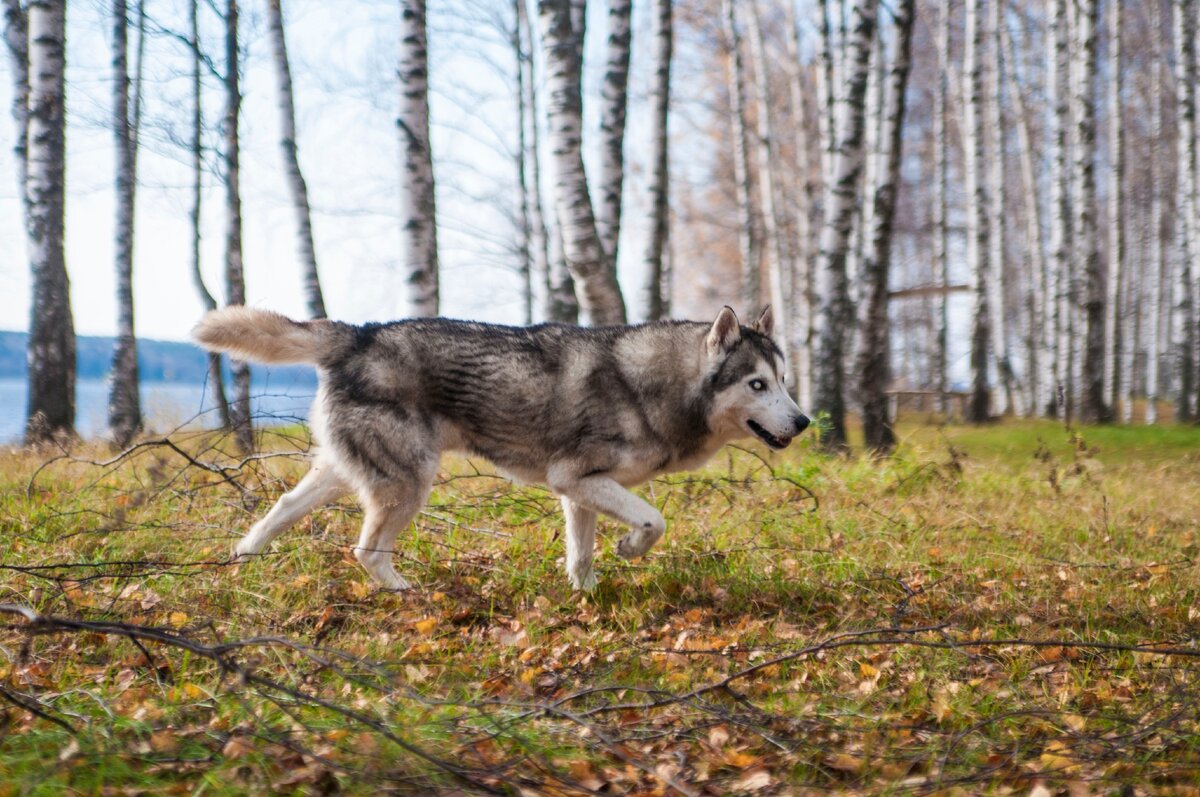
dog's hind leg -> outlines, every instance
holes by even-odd
[[[590,591],[595,588],[597,582],[593,567],[595,537],[597,513],[574,502],[564,496],[561,501],[566,521],[566,571],[572,585],[577,589],[584,591]]]
[[[427,469],[429,473],[415,474],[409,481],[375,489],[363,496],[365,513],[361,535],[353,553],[372,578],[383,588],[397,591],[410,589],[412,585],[395,571],[392,561],[396,539],[399,532],[409,524],[425,502],[429,494],[436,465]]]
[[[270,542],[319,505],[335,500],[349,491],[349,486],[326,464],[318,462],[293,489],[282,496],[271,509],[237,544],[234,550],[235,561],[245,561],[250,557],[260,553]]]
[[[647,552],[665,531],[665,520],[657,509],[607,476],[597,475],[572,478],[552,467],[548,475],[547,484],[558,494],[581,506],[614,518],[630,526],[632,530],[617,544],[617,553],[624,558],[634,558]]]

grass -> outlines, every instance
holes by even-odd
[[[24,605],[56,619],[30,625],[17,615],[0,615],[0,794],[261,792],[619,794],[1027,792],[1041,784],[1073,793],[1193,793],[1200,778],[1200,573],[1200,430],[1191,427],[1089,428],[1072,434],[1053,424],[1016,422],[981,428],[903,424],[899,453],[889,461],[821,457],[806,440],[783,454],[729,449],[701,473],[675,475],[646,489],[668,518],[668,535],[647,558],[628,564],[611,553],[620,528],[603,522],[597,592],[573,593],[561,569],[561,517],[545,490],[511,487],[482,463],[448,460],[429,506],[400,545],[397,568],[421,587],[402,596],[374,590],[350,553],[361,515],[350,501],[323,509],[302,522],[258,562],[226,564],[230,544],[304,471],[302,431],[276,431],[263,439],[269,457],[240,462],[218,436],[192,433],[102,465],[109,452],[86,448],[57,459],[21,452],[0,453],[0,603]]]

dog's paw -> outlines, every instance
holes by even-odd
[[[248,562],[259,554],[259,549],[239,543],[231,550],[231,563],[240,564]]]
[[[645,551],[646,547],[643,543],[639,532],[635,531],[627,534],[620,539],[616,547],[616,553],[622,558],[628,560],[636,558],[642,555]]]
[[[575,589],[585,592],[592,592],[596,587],[598,582],[593,568],[589,568],[586,572],[582,573],[570,572],[568,575],[570,582]]]
[[[397,592],[404,592],[413,589],[413,585],[407,580],[396,572],[384,574],[372,574],[373,579],[382,589]]]

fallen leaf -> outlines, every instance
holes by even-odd
[[[746,792],[762,790],[770,786],[773,780],[770,775],[765,769],[756,769],[745,774],[733,784],[733,789],[737,791],[742,791]]]
[[[420,633],[427,636],[433,633],[438,624],[437,618],[430,617],[417,621],[414,625],[415,629]]]

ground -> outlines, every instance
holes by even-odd
[[[350,553],[361,514],[350,500],[318,511],[254,563],[229,565],[231,543],[303,472],[304,433],[265,433],[263,454],[243,460],[227,439],[200,432],[151,441],[120,457],[97,446],[60,455],[0,453],[0,602],[32,611],[0,615],[0,794],[262,793],[543,794],[1071,793],[1200,793],[1200,572],[1200,428],[1065,428],[1049,423],[1012,422],[981,428],[903,424],[898,456],[885,461],[819,456],[807,439],[776,455],[755,444],[721,453],[706,471],[656,481],[645,491],[669,519],[667,536],[649,556],[629,564],[611,552],[621,529],[602,524],[596,593],[574,592],[562,571],[562,523],[554,499],[542,489],[510,486],[481,462],[447,461],[428,508],[401,542],[397,569],[421,586],[407,595],[376,591]]]

